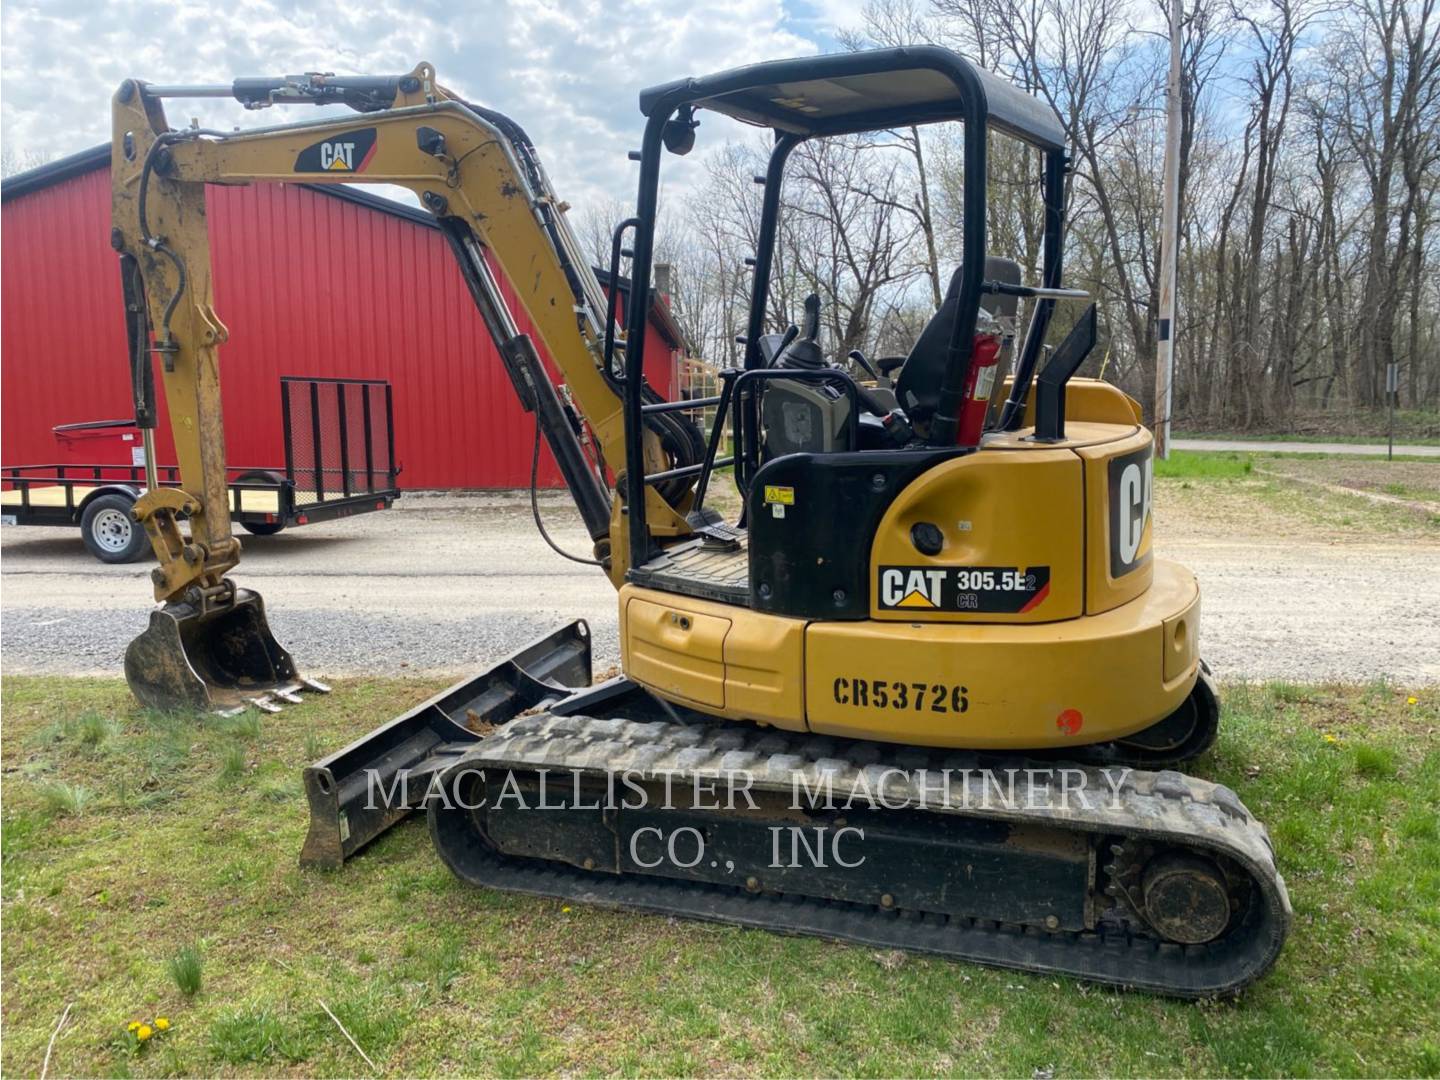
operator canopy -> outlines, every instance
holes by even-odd
[[[1047,104],[949,50],[933,46],[915,46],[758,63],[705,76],[682,79],[641,90],[639,100],[642,113],[648,116],[658,109],[670,110],[689,104],[725,114],[741,121],[803,136],[842,134],[881,129],[904,124],[953,120],[980,121],[1049,152],[1064,150],[1064,129],[1056,112]]]

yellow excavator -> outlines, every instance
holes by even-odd
[[[1152,440],[1136,403],[1110,384],[1073,377],[1096,342],[1096,311],[1088,305],[1052,351],[1047,344],[1055,310],[1078,310],[1086,294],[1061,286],[1067,158],[1061,121],[1048,106],[943,48],[910,47],[760,63],[643,90],[637,209],[613,234],[608,297],[583,257],[529,138],[512,119],[444,90],[428,63],[397,77],[302,75],[194,87],[124,81],[113,100],[113,237],[125,287],[137,420],[155,426],[153,370],[158,356],[181,469],[181,489],[154,486],[134,507],[158,558],[151,625],[127,650],[126,676],[142,703],[224,710],[291,698],[308,684],[270,633],[259,597],[232,584],[241,549],[228,523],[218,357],[227,331],[212,307],[205,185],[278,182],[395,184],[411,190],[445,236],[520,397],[554,454],[618,598],[623,675],[591,685],[590,633],[583,621],[561,629],[306,769],[311,825],[301,862],[336,867],[414,810],[424,810],[440,858],[474,885],[895,947],[1187,996],[1231,993],[1269,970],[1289,929],[1290,907],[1267,834],[1231,790],[1170,770],[1213,744],[1220,708],[1199,648],[1200,591],[1191,572],[1152,556]],[[906,357],[826,356],[816,296],[798,314],[769,310],[787,159],[805,140],[945,122],[963,128],[962,256],[940,306]],[[706,111],[771,130],[742,367],[723,371],[714,398],[666,402],[645,381],[644,346],[662,158],[690,151]],[[1041,281],[1026,285],[1018,263],[987,251],[987,149],[1000,136],[1031,147],[1044,209]],[[233,97],[248,106],[348,105],[346,114],[233,132],[167,126],[164,98]],[[562,378],[556,386],[498,286],[504,276]],[[736,483],[745,509],[731,522],[705,504],[710,484]],[[716,409],[708,435],[691,417]]]

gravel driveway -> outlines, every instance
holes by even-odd
[[[1171,444],[1174,449],[1190,451],[1235,451],[1242,452],[1380,456],[1385,456],[1391,448],[1384,442],[1362,444],[1289,440],[1203,439],[1173,438]],[[1440,446],[1397,443],[1393,448],[1394,454],[1409,457],[1440,458]]]
[[[567,619],[585,617],[594,629],[598,670],[617,662],[615,593],[600,571],[553,555],[536,534],[523,495],[406,495],[392,511],[306,527],[269,538],[244,537],[245,557],[237,579],[265,596],[274,633],[296,656],[304,672],[322,677],[440,672],[467,675]],[[1204,653],[1222,678],[1366,680],[1383,674],[1407,685],[1440,680],[1440,544],[1400,537],[1347,544],[1244,522],[1244,514],[1217,522],[1200,499],[1167,499],[1163,485],[1157,493],[1160,555],[1185,562],[1199,574],[1204,592]],[[76,530],[6,527],[0,531],[0,632],[6,673],[120,674],[124,644],[143,628],[150,603],[149,565],[104,566],[85,553]],[[552,533],[568,550],[585,555],[590,545],[564,495],[541,497]]]

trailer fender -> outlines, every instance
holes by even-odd
[[[144,558],[150,547],[145,530],[134,515],[138,494],[130,484],[108,484],[87,495],[78,506],[76,515],[86,549],[96,558],[105,563],[128,563]]]
[[[124,483],[107,483],[99,486],[89,493],[76,506],[73,516],[74,522],[79,523],[87,506],[98,498],[107,495],[119,495],[127,498],[133,503],[140,495],[143,489]]]

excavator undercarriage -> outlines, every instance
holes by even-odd
[[[478,886],[924,952],[1190,997],[1237,991],[1269,968],[1285,939],[1290,904],[1265,831],[1230,789],[1171,771],[1151,772],[1060,757],[914,749],[717,722],[657,698],[624,676],[590,687],[588,628],[579,622],[536,642],[492,670],[451,689],[305,771],[311,821],[301,863],[333,869],[411,812],[425,812],[435,850],[461,879]],[[1095,746],[1094,761],[1127,757],[1124,746]],[[1214,706],[1208,675],[1198,696]]]
[[[1067,158],[1061,121],[1047,106],[941,48],[915,47],[766,63],[646,89],[636,214],[614,231],[608,297],[582,256],[528,137],[516,123],[439,87],[428,63],[401,77],[244,79],[224,87],[160,87],[129,80],[115,96],[114,241],[125,277],[136,410],[153,461],[153,356],[162,366],[185,488],[137,505],[158,560],[151,628],[132,644],[125,669],[138,698],[157,707],[231,708],[315,689],[269,633],[260,599],[229,579],[241,555],[226,514],[217,354],[227,332],[211,307],[204,186],[294,179],[402,184],[434,215],[515,387],[557,460],[604,570],[618,590],[623,675],[592,685],[590,629],[577,621],[306,769],[310,824],[301,862],[334,869],[406,817],[423,810],[439,857],[464,881],[486,887],[900,948],[1190,997],[1236,992],[1274,964],[1289,926],[1289,903],[1266,832],[1229,789],[1169,770],[1204,753],[1217,737],[1219,701],[1199,648],[1200,589],[1188,570],[1153,556],[1151,439],[1136,403],[1110,384],[1074,377],[1098,340],[1097,308],[1088,305],[1042,363],[1056,306],[1086,299],[1061,284]],[[944,121],[963,124],[962,258],[933,317],[905,358],[826,357],[819,296],[808,297],[800,326],[767,311],[787,158],[804,140]],[[720,371],[716,397],[666,402],[649,385],[644,350],[662,155],[688,152],[704,109],[772,129],[741,367]],[[986,145],[992,132],[1018,138],[1035,152],[1045,217],[1039,285],[1023,285],[1020,264],[986,251]],[[249,106],[346,103],[362,115],[243,131],[169,130],[160,102],[176,96],[234,96]],[[735,482],[745,511],[732,523],[704,504],[710,483]],[[511,296],[535,329],[521,333]],[[717,410],[704,434],[691,416]]]

